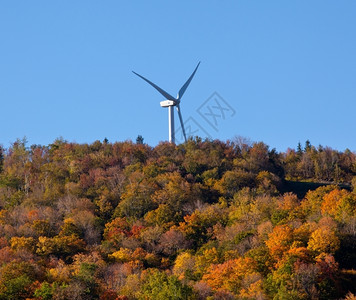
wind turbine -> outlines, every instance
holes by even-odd
[[[175,143],[174,120],[174,106],[176,107],[180,121],[185,141],[187,141],[180,106],[180,102],[182,97],[190,83],[196,72],[201,62],[199,62],[194,71],[179,91],[177,97],[175,98],[165,91],[149,80],[144,77],[133,71],[132,72],[144,80],[156,89],[160,93],[167,99],[160,102],[161,107],[168,107],[168,111],[169,133],[169,142]]]

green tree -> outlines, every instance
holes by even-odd
[[[192,289],[188,286],[179,281],[176,276],[170,276],[163,272],[156,270],[151,270],[145,279],[140,293],[138,298],[144,300],[150,299],[155,300],[171,300],[188,299],[193,294]]]
[[[54,287],[46,281],[42,283],[40,287],[35,290],[34,295],[35,297],[40,299],[43,300],[48,300],[52,299],[54,290]]]
[[[29,289],[30,286],[36,277],[40,275],[36,271],[35,267],[32,263],[24,262],[13,261],[3,266],[0,271],[1,276],[0,283],[0,299],[16,299],[20,300],[23,299],[30,298]]]
[[[98,294],[97,293],[98,285],[96,281],[95,274],[95,273],[97,269],[97,265],[93,263],[86,263],[84,262],[80,264],[79,268],[75,273],[74,280],[77,280],[85,286],[85,292],[87,295],[91,295],[93,297]]]

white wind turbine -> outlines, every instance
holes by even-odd
[[[183,120],[180,107],[180,102],[182,97],[190,83],[196,72],[200,64],[200,61],[192,74],[181,88],[178,93],[177,97],[175,98],[165,91],[149,80],[133,71],[132,72],[147,82],[152,86],[166,98],[166,100],[160,102],[161,107],[168,107],[169,132],[169,142],[175,143],[174,120],[174,111],[173,107],[176,106],[182,129],[185,141],[187,141],[186,136]]]

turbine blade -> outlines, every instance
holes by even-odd
[[[186,82],[181,88],[178,93],[177,99],[180,100],[185,92],[190,83],[196,72],[200,64],[200,61],[192,74]]]
[[[133,71],[132,71],[134,74],[138,76],[144,80],[152,86],[167,99],[169,100],[176,101],[176,98],[175,98],[165,91],[149,80],[144,77]]]
[[[178,113],[181,125],[182,130],[184,137],[186,143],[187,141],[185,130],[182,116],[180,108],[180,106],[178,103],[176,106]]]

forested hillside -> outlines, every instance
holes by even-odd
[[[197,138],[181,145],[164,143],[151,147],[142,143],[97,141],[92,144],[69,143],[60,139],[47,146],[36,145],[28,146],[24,140],[18,140],[8,149],[0,148],[0,299],[217,299],[354,299],[352,293],[356,294],[356,188],[356,154],[348,150],[341,152],[323,146],[315,147],[308,142],[282,154],[262,143],[250,143],[241,138],[231,141],[204,141]]]

